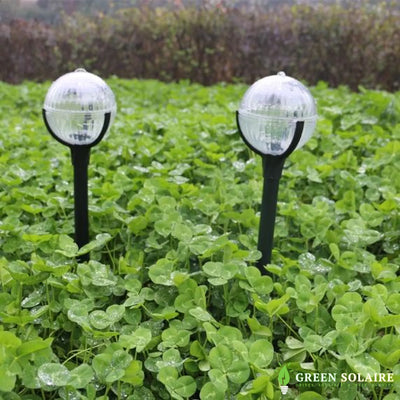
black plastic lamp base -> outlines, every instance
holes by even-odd
[[[287,149],[283,154],[277,155],[272,155],[264,154],[257,150],[247,139],[243,134],[240,125],[239,114],[237,111],[236,115],[237,125],[243,140],[251,150],[262,156],[263,166],[263,178],[264,176],[260,221],[259,225],[258,250],[263,254],[257,265],[262,275],[268,275],[265,266],[271,262],[277,206],[279,183],[282,173],[284,164],[286,159],[296,148],[301,138],[304,126],[304,121],[297,121],[292,141]]]
[[[42,113],[47,130],[57,141],[71,148],[71,156],[74,172],[74,205],[75,241],[80,249],[89,242],[88,193],[88,168],[90,156],[90,148],[99,143],[102,139],[107,131],[111,121],[111,112],[105,113],[103,126],[96,140],[89,144],[81,145],[72,144],[64,140],[53,131],[48,121],[45,108]],[[79,262],[83,262],[88,261],[90,257],[89,253],[77,257]]]
[[[265,267],[267,264],[271,263],[271,259],[274,239],[274,232],[278,197],[279,183],[282,173],[284,164],[286,159],[295,149],[299,143],[304,126],[304,121],[297,121],[292,141],[288,148],[283,154],[274,156],[262,154],[263,166],[263,173],[264,179],[259,230],[258,245],[258,249],[263,255],[256,265],[263,275],[267,274]]]

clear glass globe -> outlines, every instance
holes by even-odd
[[[108,129],[110,128],[116,113],[116,104],[114,94],[107,84],[99,77],[80,68],[75,71],[64,75],[57,79],[50,87],[45,98],[43,109],[45,110],[47,121],[54,134],[63,141],[72,145],[87,145],[93,143],[99,136],[104,125],[106,113],[111,113],[110,123]]]
[[[304,126],[301,138],[296,148],[303,146],[310,138],[315,128],[317,116],[315,101],[309,90],[300,82],[280,72],[276,75],[268,76],[257,81],[247,90],[239,106],[238,114],[240,129],[247,142],[256,150],[262,154],[279,155],[285,153],[293,139],[297,121],[304,121]]]

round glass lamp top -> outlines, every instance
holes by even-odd
[[[247,90],[240,104],[238,112],[238,120],[241,132],[248,144],[257,152],[267,155],[282,155],[288,148],[293,139],[297,121],[304,121],[304,126],[301,138],[296,148],[303,146],[310,138],[315,128],[317,116],[315,101],[309,90],[300,82],[293,78],[286,76],[284,72],[280,72],[276,75],[268,76],[257,81]]]
[[[105,114],[111,113],[109,128],[116,114],[116,104],[114,94],[107,84],[99,77],[80,68],[73,72],[65,74],[52,83],[48,91],[44,103],[44,108],[48,124],[54,133],[61,141],[71,145],[88,145],[94,142],[99,136],[103,128],[105,121]]]

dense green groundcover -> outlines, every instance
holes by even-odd
[[[46,133],[41,117],[41,106],[49,84],[26,83],[16,86],[1,84],[0,161],[0,398],[5,400],[24,399],[228,399],[375,399],[396,400],[400,395],[400,280],[399,275],[400,131],[400,94],[362,90],[357,95],[344,88],[333,90],[321,83],[312,89],[320,114],[316,134],[308,144],[289,158],[281,181],[273,263],[267,267],[271,276],[262,276],[254,266],[260,254],[255,251],[262,180],[260,159],[247,149],[236,132],[234,112],[246,88],[241,85],[219,85],[207,88],[183,82],[178,84],[114,79],[107,81],[117,96],[119,110],[110,135],[92,151],[90,170],[90,217],[92,242],[79,252],[73,240],[72,171],[68,149],[56,142]],[[395,382],[387,385],[346,383],[301,385],[295,380],[298,372],[375,374],[393,372]],[[282,397],[277,376],[286,377],[284,366],[290,374],[289,393]],[[91,262],[76,264],[75,255],[91,251]]]

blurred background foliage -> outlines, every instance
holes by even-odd
[[[312,84],[322,80],[334,87],[344,84],[355,90],[362,87],[399,91],[400,79],[400,9],[398,1],[346,0],[339,1],[289,0],[86,0],[0,0],[0,80],[16,84],[27,79],[39,81],[50,80],[79,66],[105,77],[113,75],[125,78],[152,78],[168,81],[188,80],[208,85],[221,81],[230,82],[241,81],[250,83],[259,78],[283,70],[288,74]]]

